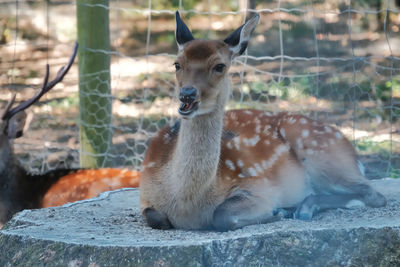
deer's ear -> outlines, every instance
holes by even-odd
[[[182,20],[178,11],[177,10],[175,14],[176,22],[176,26],[175,35],[178,46],[179,51],[181,51],[183,49],[183,45],[188,42],[194,40],[194,38],[191,32],[184,22]]]
[[[9,119],[8,123],[7,132],[7,136],[12,139],[18,138],[22,136],[23,134],[25,124],[27,115],[26,114],[24,111],[21,111],[19,112]]]
[[[237,56],[241,55],[246,50],[250,37],[256,26],[260,18],[258,14],[254,16],[241,26],[228,36],[224,41],[224,42],[230,46],[230,49],[232,53],[232,59]]]

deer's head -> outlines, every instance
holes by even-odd
[[[179,86],[178,90],[179,99],[181,103],[178,112],[184,118],[192,118],[199,115],[209,114],[219,108],[223,108],[229,96],[229,86],[228,71],[234,58],[242,54],[246,49],[250,36],[258,22],[260,16],[256,15],[232,33],[223,41],[211,40],[195,40],[189,29],[181,19],[179,13],[180,12],[176,12],[176,28],[175,35],[179,50],[178,57],[174,64],[176,69],[176,76]]]
[[[0,171],[7,166],[11,153],[10,140],[17,138],[22,136],[22,132],[25,124],[26,114],[23,110],[19,112],[13,114],[9,113],[13,110],[10,110],[15,100],[15,93],[2,112],[0,119]]]

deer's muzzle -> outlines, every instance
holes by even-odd
[[[191,86],[185,86],[181,88],[179,95],[179,99],[181,102],[181,104],[178,110],[179,114],[186,116],[191,114],[198,109],[198,101],[196,101],[198,94],[198,93],[197,89]]]

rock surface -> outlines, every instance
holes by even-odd
[[[287,219],[269,224],[249,226],[239,230],[222,233],[207,231],[191,231],[173,230],[165,231],[153,230],[146,226],[138,211],[139,193],[137,189],[126,189],[103,194],[97,198],[66,205],[61,207],[24,211],[17,214],[0,232],[0,266],[181,266],[363,266],[400,266],[400,180],[385,179],[373,182],[374,186],[388,198],[388,205],[383,209],[359,208],[352,210],[333,210],[321,214],[309,222]]]

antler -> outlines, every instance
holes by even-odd
[[[42,88],[35,96],[23,102],[14,108],[8,111],[12,104],[13,100],[8,104],[3,116],[2,117],[3,121],[9,119],[17,113],[27,108],[37,101],[45,94],[50,90],[58,83],[62,81],[64,77],[67,73],[72,65],[76,56],[78,49],[78,43],[75,43],[74,50],[67,65],[62,67],[57,74],[56,78],[48,83],[49,75],[49,64],[46,65],[46,72]]]
[[[8,102],[5,108],[2,113],[0,118],[3,120],[4,120],[9,110],[14,103],[15,101],[16,95],[15,92],[12,96],[11,100]]]

